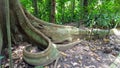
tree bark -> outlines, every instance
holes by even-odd
[[[50,15],[51,19],[50,17],[50,22],[55,23],[55,10],[56,4],[56,0],[51,0],[51,17]]]
[[[84,10],[84,14],[87,14],[88,10],[86,9],[88,5],[88,0],[84,0],[83,3]]]
[[[58,45],[58,46],[52,42],[51,42],[50,38],[53,38],[53,40],[58,42],[61,41],[59,42],[63,41],[62,42],[67,40],[68,41],[70,40],[71,42],[71,38],[75,35],[79,35],[79,29],[75,27],[69,26],[57,25],[52,23],[48,23],[44,21],[40,20],[35,17],[31,15],[26,11],[23,9],[22,8],[20,3],[19,0],[11,0],[9,1],[10,3],[10,13],[11,19],[10,17],[11,24],[11,28],[12,34],[17,34],[15,33],[21,32],[23,36],[24,35],[26,35],[22,37],[25,38],[30,39],[27,41],[32,40],[29,42],[35,43],[37,46],[38,47],[43,50],[42,52],[34,53],[32,53],[28,51],[28,53],[25,49],[23,55],[25,60],[29,63],[33,65],[40,65],[38,64],[44,65],[48,64],[48,62],[50,63],[54,61],[59,55],[59,51],[58,50],[59,48],[62,49],[66,50],[67,49],[70,47],[71,47],[80,42],[81,41],[78,41],[74,43],[70,43],[70,45],[65,44],[61,45]],[[7,44],[9,43],[4,41],[6,41],[7,32],[6,34],[5,21],[6,23],[5,18],[5,10],[4,6],[5,2],[4,0],[0,0],[0,31],[0,49],[2,49],[2,45],[6,46],[6,42]],[[103,34],[102,32],[104,32],[105,34],[109,31],[105,31],[105,33],[104,30],[98,33],[99,32],[97,32],[93,30],[93,34],[95,34],[97,33],[102,35],[103,37],[102,33]],[[92,31],[87,30],[87,31],[80,30],[80,33],[87,34]],[[37,23],[37,25],[34,25],[34,23]],[[18,30],[15,29],[17,28]],[[1,43],[4,42],[3,44]],[[78,39],[78,36],[77,37]],[[41,61],[38,61],[39,60]]]
[[[5,12],[6,16],[5,14],[6,25],[7,35],[7,39],[8,45],[7,43],[8,47],[9,56],[10,62],[9,60],[10,68],[13,68],[12,60],[12,56],[11,43],[11,35],[10,22],[10,12],[9,8],[10,10],[9,4],[9,0],[5,0]]]
[[[71,14],[72,14],[71,17],[72,15],[71,19],[72,23],[74,20],[74,16],[75,4],[75,0],[70,1],[72,2],[72,7]]]
[[[34,9],[34,14],[37,18],[38,14],[38,6],[37,8],[38,4],[37,6],[37,0],[32,0],[32,2]]]
[[[4,23],[2,22],[5,22],[5,18],[4,7],[4,1],[2,0],[0,0],[0,11],[1,9],[0,14],[0,54],[1,54],[3,43],[3,27]]]
[[[4,12],[0,11],[0,56],[2,51],[3,45],[3,28],[2,30],[3,26],[2,28],[3,24],[2,22],[6,22],[4,20]],[[3,2],[5,1],[1,0],[0,1],[0,10],[1,10],[5,9],[3,8],[4,4]],[[0,61],[0,65],[1,65],[1,59]],[[1,67],[2,66],[0,66],[0,67]]]
[[[65,8],[65,4],[64,0],[61,0],[60,3],[61,8],[61,12],[62,16],[61,14],[61,19],[60,19],[63,24],[65,21],[65,12],[64,14]]]

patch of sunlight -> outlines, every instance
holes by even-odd
[[[72,1],[69,1],[65,3],[65,7],[66,7],[70,6],[71,2]]]
[[[102,1],[100,0],[98,0],[97,6],[96,4],[94,8],[98,8],[101,4],[102,6]]]
[[[110,66],[110,68],[118,68],[120,63],[120,53],[115,60]]]
[[[112,34],[119,35],[120,35],[120,30],[115,28],[110,30],[114,33]]]

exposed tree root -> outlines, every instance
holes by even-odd
[[[35,53],[33,53],[29,52],[29,47],[26,47],[23,52],[23,57],[25,61],[32,65],[45,65],[50,63],[54,61],[59,55],[59,51],[57,50],[65,50],[72,47],[76,44],[80,43],[80,40],[73,42],[72,42],[77,35],[77,38],[79,38],[79,36],[88,35],[93,35],[94,37],[98,35],[99,37],[103,37],[109,34],[112,34],[111,33],[111,32],[109,33],[109,30],[101,30],[97,29],[96,31],[96,29],[90,30],[84,30],[76,28],[76,27],[71,26],[55,25],[57,24],[48,23],[38,19],[32,15],[27,12],[28,11],[23,10],[21,6],[19,1],[17,0],[12,0],[10,1],[15,3],[10,5],[15,7],[10,9],[12,10],[10,11],[14,12],[14,14],[20,26],[24,32],[28,37],[30,39],[34,41],[34,43],[37,43],[38,48],[43,48],[43,51]],[[56,43],[60,43],[65,42],[63,41],[67,41],[72,43],[64,44],[53,44]]]
[[[21,7],[20,2],[19,4],[18,0],[11,0],[16,3],[12,4],[14,6],[15,6],[13,9],[16,15],[20,25],[23,30],[29,38],[30,40],[31,38],[34,42],[38,43],[38,47],[40,48],[44,48],[44,50],[40,52],[36,53],[30,53],[30,52],[26,50],[22,51],[24,52],[23,55],[25,57],[23,57],[25,61],[32,65],[45,65],[53,61],[57,58],[58,55],[59,57],[59,53],[58,51],[52,44],[52,43],[48,37],[43,34],[43,33],[39,31],[35,28],[34,29],[34,25],[33,27],[29,20],[24,13],[23,9]],[[28,48],[27,46],[25,49]]]

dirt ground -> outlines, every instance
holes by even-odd
[[[61,56],[57,64],[57,68],[112,68],[111,65],[112,64],[114,63],[115,59],[119,58],[117,57],[119,54],[120,48],[120,44],[119,44],[113,40],[113,37],[115,38],[115,36],[111,36],[112,38],[109,39],[109,40],[109,44],[108,41],[105,40],[108,40],[108,39],[104,40],[106,39],[92,40],[90,41],[82,40],[82,42],[74,47],[65,51],[62,57]],[[112,67],[115,68],[120,68],[120,60],[117,64],[116,62],[116,67]],[[54,65],[52,64],[47,67],[49,68],[53,68]]]
[[[21,42],[18,44],[17,44],[12,47],[12,52],[14,53],[12,53],[14,68],[55,68],[53,67],[60,68],[120,68],[120,53],[119,55],[120,51],[120,36],[119,36],[114,35],[110,36],[106,38],[89,39],[82,38],[82,40],[80,37],[81,43],[78,44],[74,46],[74,47],[63,52],[61,52],[61,56],[59,57],[58,61],[54,61],[54,62],[46,66],[32,66],[28,64],[23,60],[22,55],[22,51],[25,46],[28,43],[26,42]],[[8,49],[5,49],[5,54],[3,59],[2,60],[2,67],[5,68],[9,68],[9,64],[8,53]],[[86,29],[83,27],[81,27],[81,29]]]
[[[74,47],[63,52],[61,52],[61,56],[58,60],[58,62],[54,61],[54,62],[46,66],[43,67],[46,68],[54,68],[56,62],[56,68],[112,68],[112,67],[109,67],[112,65],[117,58],[118,54],[119,56],[120,48],[120,42],[118,42],[120,39],[118,36],[113,35],[108,38],[98,39],[93,40],[89,40],[81,39],[81,43],[77,45],[74,46]],[[14,59],[13,60],[14,64],[14,68],[33,68],[36,66],[32,66],[26,63],[22,58],[22,49],[23,49],[25,44],[27,43],[25,41],[23,44],[23,42],[18,45],[19,46],[14,46],[13,49],[13,55]],[[8,60],[6,56],[5,58],[3,60],[2,64],[3,68],[9,68],[9,62],[8,64],[9,58]],[[117,67],[113,67],[113,68],[120,68],[119,63],[120,65],[120,62],[119,62],[115,64],[116,66]],[[43,68],[41,67],[36,67],[39,68]],[[7,54],[5,54],[6,55],[7,57]]]

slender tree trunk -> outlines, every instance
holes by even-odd
[[[4,47],[9,47],[8,53],[9,51],[10,64],[10,68],[12,68],[12,64],[11,51],[11,41],[10,28],[10,23],[9,10],[9,1],[7,0],[0,0],[0,11],[1,9],[0,14],[0,54],[1,56],[2,48]],[[1,60],[0,63],[1,65]],[[5,55],[4,53],[3,55]],[[6,31],[7,31],[7,32],[6,33]],[[4,40],[4,41],[3,42],[3,40]],[[5,46],[3,46],[3,45],[4,45]],[[9,46],[7,46],[7,45],[8,45]]]
[[[38,9],[37,5],[38,7],[37,2],[39,1],[35,0],[31,0],[33,1],[32,4],[33,2],[34,11],[34,15],[37,16],[38,16]]]
[[[4,20],[4,17],[5,13],[1,11],[0,12],[0,56],[1,54],[1,53],[3,45],[3,31],[2,29],[3,27],[2,28],[3,24],[2,22],[6,22]],[[3,8],[4,4],[4,0],[0,0],[0,10],[1,10],[5,9]],[[1,66],[1,59],[0,61],[0,68]]]
[[[88,5],[88,0],[84,0],[83,3],[84,10],[84,14],[87,14],[88,10],[86,9]]]
[[[84,4],[83,6],[84,0],[80,0],[80,2],[81,12],[80,10],[81,19],[83,19],[84,13],[83,15],[84,11]]]
[[[65,4],[64,0],[59,1],[61,2],[61,15],[62,13],[61,20],[63,24],[65,21],[64,10],[65,12]]]
[[[80,10],[79,14],[80,16],[80,21],[78,22],[78,26],[76,27],[78,27],[83,23],[84,17],[84,3],[83,5],[84,1],[85,0],[81,0],[79,1],[80,5]]]
[[[45,3],[46,7],[45,8],[46,12],[46,16],[44,17],[46,17],[46,21],[50,22],[51,20],[51,8],[52,10],[51,5],[51,0],[45,0],[46,5]]]
[[[5,14],[6,25],[7,33],[7,37],[8,45],[7,43],[8,47],[9,56],[10,62],[9,60],[10,68],[13,68],[12,56],[11,43],[11,30],[10,26],[11,28],[10,21],[10,13],[9,0],[5,0],[5,12],[6,16]]]
[[[56,0],[51,0],[51,11],[50,22],[55,23],[55,10],[56,4]]]
[[[78,26],[83,23],[85,23],[84,18],[85,20],[85,16],[88,14],[88,10],[86,9],[88,5],[88,0],[80,0],[80,4],[81,8],[80,15],[81,16],[80,23],[78,23]]]
[[[1,54],[3,42],[3,32],[2,34],[3,30],[2,29],[4,28],[1,26],[5,25],[2,23],[6,21],[3,19],[5,19],[4,6],[4,1],[2,0],[0,0],[0,11],[1,9],[0,14],[0,56]]]
[[[72,13],[71,18],[72,23],[74,20],[74,16],[75,4],[75,0],[72,0],[72,6],[71,15]]]
[[[88,0],[84,0],[84,4],[83,2],[84,6],[86,6],[88,5]]]

